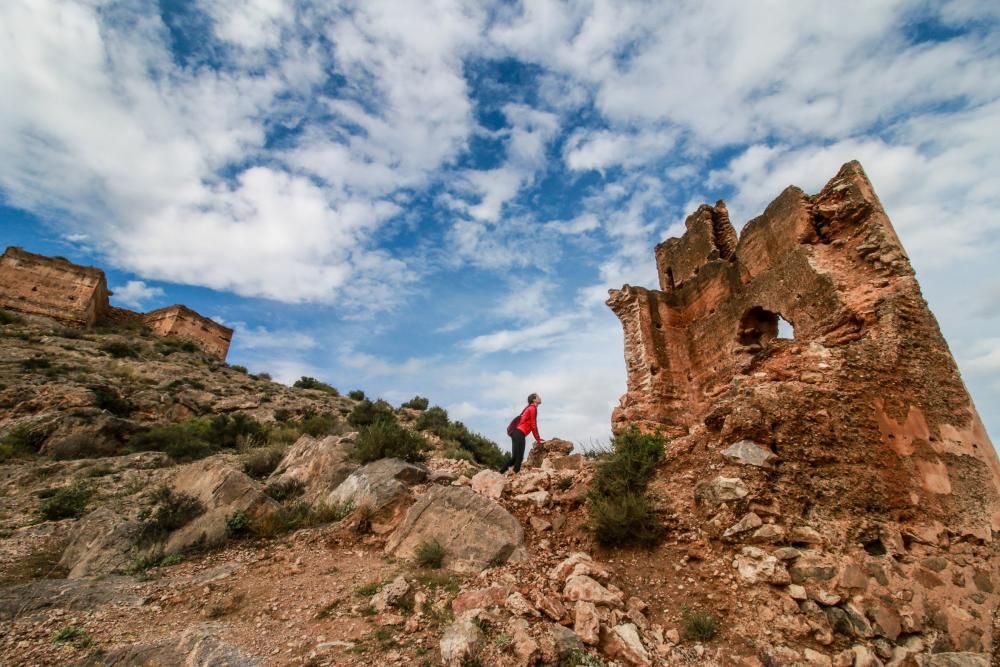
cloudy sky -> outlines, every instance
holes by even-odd
[[[1000,431],[1000,65],[1000,3],[972,1],[548,2],[349,2],[274,0],[3,0],[0,11],[0,241],[106,268],[116,304],[144,310],[181,301],[238,329],[229,360],[287,382],[305,374],[398,403],[418,393],[503,444],[505,425],[531,390],[544,395],[540,432],[588,443],[607,439],[610,411],[626,386],[620,326],[603,303],[608,287],[655,284],[653,245],[683,230],[682,219],[701,202],[725,198],[738,227],[791,183],[814,193],[847,160],[860,159],[888,210],[994,439]]]

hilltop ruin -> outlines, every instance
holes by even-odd
[[[832,641],[831,629],[871,642],[875,637],[895,643],[914,636],[938,650],[990,652],[997,640],[991,629],[1000,589],[996,541],[1000,527],[1000,464],[935,319],[922,296],[905,251],[860,164],[851,161],[815,196],[790,186],[737,236],[724,203],[702,206],[686,219],[686,232],[655,247],[660,290],[627,286],[611,292],[607,303],[623,323],[628,387],[612,417],[616,432],[633,424],[673,436],[663,490],[716,538],[737,545],[740,575],[788,554],[775,547],[809,547],[807,554],[787,562],[793,584],[807,588],[793,623],[825,645]],[[791,337],[778,336],[781,318],[794,328]]]
[[[180,304],[158,309],[144,314],[110,305],[109,298],[113,293],[108,289],[104,272],[97,268],[78,265],[63,258],[38,255],[16,247],[8,247],[0,259],[0,307],[30,315],[43,316],[73,327],[90,328],[97,326],[111,327],[128,323],[141,323],[160,336],[174,336],[195,342],[208,354],[225,361],[233,334],[232,330]]]

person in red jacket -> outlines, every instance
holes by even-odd
[[[542,401],[538,393],[533,393],[528,396],[528,404],[522,412],[518,423],[511,433],[512,445],[512,459],[504,465],[500,472],[503,473],[512,466],[515,473],[519,473],[525,450],[526,436],[530,433],[535,437],[535,444],[541,444],[545,441],[539,437],[537,425],[537,409]]]

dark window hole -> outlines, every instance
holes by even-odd
[[[885,555],[887,551],[881,539],[877,538],[863,543],[864,550],[870,555],[877,556]]]

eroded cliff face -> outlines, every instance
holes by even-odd
[[[821,557],[832,557],[833,576],[815,584],[842,594],[871,618],[889,606],[895,619],[890,639],[926,632],[954,650],[989,651],[994,642],[991,619],[997,608],[997,533],[1000,529],[1000,464],[935,319],[922,296],[908,258],[860,164],[851,161],[815,196],[790,186],[737,236],[723,203],[701,207],[686,220],[687,233],[658,245],[655,254],[661,290],[627,286],[610,292],[608,303],[624,325],[628,386],[612,418],[615,431],[632,424],[672,436],[664,488],[721,537],[724,528],[753,512],[775,528],[757,542],[778,546],[794,542],[785,536],[798,527],[810,527],[824,536]],[[717,476],[739,479],[747,493],[717,505],[694,496]],[[747,464],[722,452],[743,440],[776,458],[764,468]],[[845,572],[863,572],[864,587],[844,585]],[[779,335],[781,318],[794,328],[793,338]],[[988,586],[974,583],[986,571]]]

